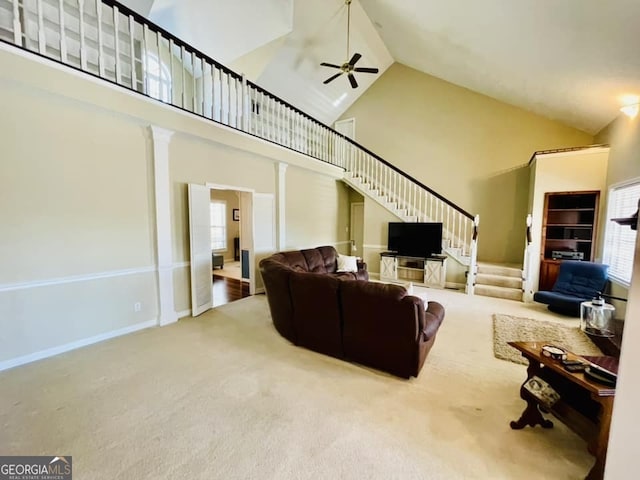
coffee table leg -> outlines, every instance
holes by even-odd
[[[520,396],[527,404],[527,405],[519,420],[510,422],[510,427],[517,430],[522,429],[527,425],[534,427],[539,424],[544,428],[553,428],[553,422],[544,418],[540,412],[538,403],[534,400],[533,400],[524,387],[528,380],[537,374],[540,367],[538,362],[529,358],[529,365],[527,371],[527,379],[520,388]]]
[[[520,394],[521,398],[526,401],[527,405],[519,420],[510,422],[510,427],[517,430],[522,429],[528,425],[532,427],[540,425],[544,428],[553,428],[553,422],[544,418],[541,413],[537,402],[528,397],[522,386]]]

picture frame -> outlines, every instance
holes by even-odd
[[[232,211],[232,215],[233,221],[239,221],[240,219],[240,213],[239,209],[235,208]]]

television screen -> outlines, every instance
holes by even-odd
[[[442,237],[443,227],[442,223],[418,223],[390,222],[388,229],[388,249],[402,256],[427,257],[442,253]]]

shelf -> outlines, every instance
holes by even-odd
[[[424,270],[423,268],[407,267],[399,265],[397,266],[398,270],[403,270],[412,271],[423,272]]]
[[[595,211],[595,209],[593,208],[549,208],[548,211],[556,211],[560,212],[573,211]]]
[[[567,238],[548,238],[547,236],[546,240],[549,241],[563,241],[567,242],[568,241],[582,243],[592,243],[592,240],[579,239]]]
[[[587,228],[589,229],[594,227],[591,223],[571,224],[567,223],[547,223],[546,226],[549,227],[561,227],[582,228]]]

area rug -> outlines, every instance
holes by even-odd
[[[603,354],[597,346],[572,321],[572,325],[564,325],[556,323],[502,314],[493,314],[493,337],[494,357],[521,364],[528,364],[519,351],[508,345],[509,341],[529,341],[544,342],[559,346],[578,355],[587,355],[598,356]]]

